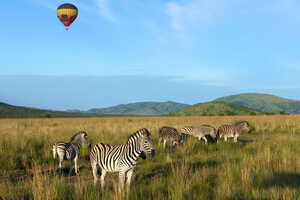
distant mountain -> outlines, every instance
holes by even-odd
[[[67,109],[66,112],[73,113],[82,113],[85,112],[78,109]]]
[[[35,118],[44,117],[48,118],[57,117],[90,117],[95,115],[84,113],[86,114],[80,113],[76,113],[62,112],[58,111],[46,110],[31,108],[23,107],[19,106],[15,106],[0,102],[0,118]]]
[[[143,102],[124,104],[106,108],[95,109],[91,109],[86,112],[95,114],[112,115],[141,115],[146,116],[157,115],[161,115],[166,114],[171,112],[175,112],[179,110],[189,106],[189,105],[185,104],[168,101],[169,102]]]
[[[248,93],[244,93],[246,94],[241,94],[223,97],[215,100],[217,102],[224,102],[231,103],[247,107],[249,108],[258,110],[263,112],[267,112],[280,113],[278,112],[283,111],[294,114],[299,113],[300,113],[300,101],[287,99],[271,95],[266,94]]]
[[[170,113],[170,115],[177,116],[206,116],[225,115],[253,115],[260,114],[260,112],[256,110],[252,109],[242,106],[234,104],[223,102],[208,102],[206,103],[201,103],[185,108],[174,113]]]

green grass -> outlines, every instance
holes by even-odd
[[[167,117],[137,118],[131,117],[109,118],[61,119],[46,119],[0,120],[0,196],[4,199],[142,199],[272,199],[297,199],[300,195],[300,159],[298,155],[300,138],[300,116],[294,116],[246,116],[244,117]],[[77,131],[82,129],[87,131],[92,144],[100,142],[115,144],[124,143],[130,134],[143,126],[154,132],[152,136],[155,146],[157,156],[144,160],[140,159],[132,180],[131,191],[128,195],[118,193],[118,174],[107,174],[105,191],[98,186],[94,187],[88,156],[88,149],[83,149],[79,160],[80,176],[68,176],[69,162],[64,162],[64,176],[54,175],[51,151],[51,144],[57,140],[67,141]],[[180,147],[163,149],[157,145],[158,139],[157,131],[159,127],[165,125],[172,126],[178,129],[185,125],[210,124],[218,128],[221,124],[234,123],[241,120],[249,120],[253,132],[242,134],[238,143],[228,142],[207,145],[192,138],[188,140]]]

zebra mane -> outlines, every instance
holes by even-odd
[[[137,140],[136,139],[141,137],[142,136],[149,136],[152,134],[145,128],[143,128],[137,131],[131,135],[129,137],[127,141],[127,143],[133,140]]]
[[[80,131],[74,135],[70,138],[70,142],[71,142],[79,135],[83,133],[83,135],[84,133],[86,137],[87,135],[88,134],[84,131]]]

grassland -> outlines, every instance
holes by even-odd
[[[300,197],[300,158],[297,154],[300,150],[300,116],[295,115],[283,116],[243,116],[221,117],[157,117],[141,118],[135,117],[101,118],[10,119],[0,119],[0,196],[4,199],[81,199],[211,199],[296,199]],[[117,193],[118,179],[117,174],[109,174],[106,178],[107,184],[105,190],[93,186],[87,149],[83,149],[79,162],[80,168],[80,176],[67,176],[69,163],[65,162],[65,176],[53,176],[53,164],[51,152],[51,144],[57,140],[68,141],[71,136],[79,130],[86,130],[90,139],[93,144],[100,142],[115,144],[124,143],[129,135],[142,127],[152,130],[152,135],[157,153],[155,157],[140,161],[133,177],[130,194],[126,197]],[[158,137],[157,132],[159,127],[165,125],[172,126],[179,129],[185,125],[210,124],[216,127],[225,123],[233,123],[240,120],[248,120],[252,127],[252,134],[242,134],[237,144],[232,142],[206,145],[196,140],[188,140],[183,146],[165,150],[157,146]]]

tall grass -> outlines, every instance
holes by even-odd
[[[300,195],[300,159],[298,155],[300,138],[300,116],[286,116],[210,117],[152,117],[146,118],[130,117],[108,118],[40,119],[0,119],[0,196],[4,199],[104,199],[297,199]],[[76,131],[83,130],[88,131],[88,137],[93,144],[100,142],[115,144],[125,143],[130,134],[143,127],[153,131],[152,136],[157,153],[155,157],[144,160],[140,160],[134,174],[130,194],[118,193],[118,174],[107,174],[105,191],[98,185],[94,188],[87,148],[82,150],[79,162],[80,170],[80,176],[72,175],[68,177],[69,161],[64,161],[65,175],[59,176],[54,174],[51,146],[55,141],[67,141]],[[178,129],[186,125],[209,124],[217,127],[223,124],[235,123],[241,120],[247,120],[251,123],[251,134],[244,133],[236,144],[231,141],[227,143],[210,144],[206,145],[192,138],[188,140],[180,147],[163,149],[157,145],[158,139],[157,133],[160,126],[172,126]]]

